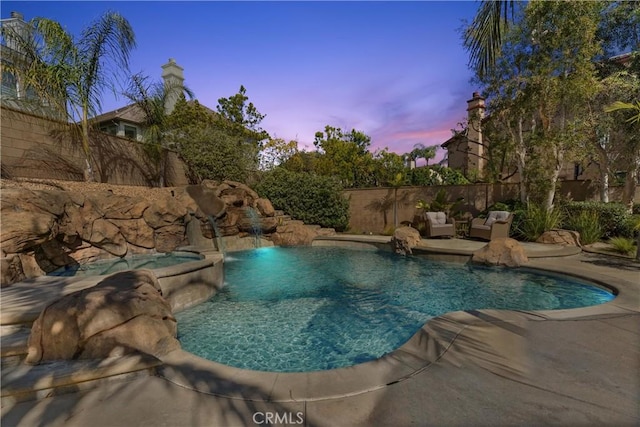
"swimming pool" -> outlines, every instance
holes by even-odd
[[[240,368],[266,371],[295,372],[334,369],[376,359],[400,347],[429,319],[451,311],[490,308],[496,309],[539,310],[573,308],[600,304],[615,298],[609,291],[574,278],[533,272],[427,260],[416,257],[402,257],[382,251],[367,251],[328,247],[283,248],[274,247],[234,253],[225,263],[225,288],[208,301],[177,314],[179,338],[185,350],[204,358]]]
[[[136,255],[123,258],[112,258],[100,260],[81,265],[74,265],[62,267],[47,274],[53,276],[91,276],[106,275],[121,271],[133,269],[153,269],[166,267],[186,262],[195,261],[202,259],[201,255],[196,253],[180,252],[174,253],[167,253]]]

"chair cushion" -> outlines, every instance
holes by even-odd
[[[476,225],[475,225],[471,228],[486,230],[491,230],[491,226],[484,225],[480,224]]]
[[[446,216],[444,212],[427,212],[426,214],[428,219],[431,223],[433,225],[441,225],[446,224]]]
[[[489,226],[491,226],[494,222],[498,220],[505,221],[507,220],[510,214],[508,211],[490,211],[488,216],[484,224],[484,225]]]
[[[449,228],[453,229],[453,224],[436,224],[431,226],[433,227],[431,228],[438,229],[445,229]]]

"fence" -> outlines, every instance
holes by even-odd
[[[3,177],[43,178],[82,181],[85,161],[79,144],[74,142],[68,132],[63,132],[66,124],[2,106],[0,110],[0,141],[2,172]],[[148,185],[153,176],[154,167],[143,154],[141,144],[131,140],[94,131],[90,141],[92,157],[97,181],[106,183],[130,185]],[[166,185],[177,186],[187,184],[186,169],[175,152],[168,151],[166,163]]]
[[[381,233],[393,226],[397,217],[397,224],[407,221],[412,221],[417,211],[415,207],[418,200],[432,201],[442,188],[446,191],[448,201],[453,202],[462,197],[459,207],[462,212],[468,212],[475,216],[497,202],[519,198],[518,183],[513,184],[483,184],[413,187],[383,188],[351,189],[343,192],[348,199],[350,204],[350,229],[355,232],[374,233]],[[564,198],[578,201],[593,200],[600,200],[597,185],[591,181],[561,181],[556,195]],[[609,194],[612,201],[621,200],[622,187],[611,187]],[[640,188],[636,187],[634,200],[640,203]]]

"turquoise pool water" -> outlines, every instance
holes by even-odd
[[[179,338],[184,349],[204,358],[240,368],[266,371],[293,372],[323,370],[353,365],[378,358],[402,345],[432,317],[453,311],[486,308],[532,310],[574,308],[600,304],[615,298],[611,292],[573,278],[515,270],[431,261],[415,257],[402,257],[390,253],[326,247],[287,248],[274,247],[235,253],[225,263],[225,288],[209,301],[177,314]]]
[[[183,252],[177,253],[134,255],[130,257],[105,259],[82,265],[66,266],[48,273],[48,275],[57,276],[85,276],[106,275],[121,271],[133,269],[152,269],[170,266],[181,263],[199,260],[202,258],[199,254]]]

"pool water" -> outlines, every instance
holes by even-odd
[[[113,258],[95,261],[84,265],[78,265],[66,266],[53,271],[47,274],[53,276],[86,276],[105,275],[132,269],[154,269],[202,259],[201,255],[193,253],[182,253],[150,254],[132,256],[123,258]]]
[[[179,338],[184,349],[204,358],[240,368],[265,371],[292,372],[323,370],[349,366],[378,358],[400,347],[431,318],[452,311],[478,309],[534,310],[576,308],[604,303],[614,298],[612,292],[570,277],[455,263],[437,262],[414,257],[403,257],[380,251],[366,251],[327,247],[284,248],[271,247],[256,250],[232,253],[232,258],[225,260],[225,288],[208,301],[177,314]]]

